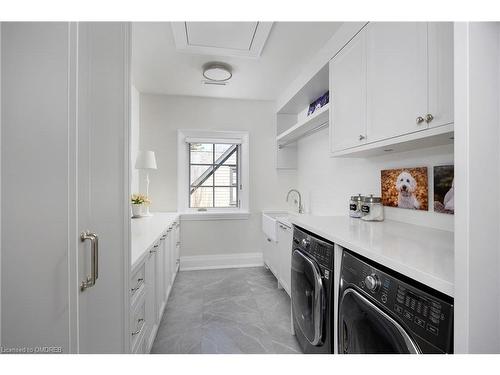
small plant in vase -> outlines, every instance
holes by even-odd
[[[151,203],[147,196],[140,194],[133,194],[131,197],[132,211],[133,217],[138,218],[136,217],[141,217],[143,212],[143,206]]]

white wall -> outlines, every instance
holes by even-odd
[[[329,158],[329,151],[328,130],[325,129],[299,141],[298,148],[298,186],[304,196],[306,211],[316,215],[347,215],[350,195],[364,194],[372,194],[380,196],[381,192],[380,183],[380,171],[384,169],[418,166],[427,166],[429,174],[429,208],[433,207],[432,180],[432,166],[453,163],[453,145],[439,147],[402,153],[393,153],[376,157],[362,158]],[[454,220],[453,215],[441,214],[432,212],[416,211],[385,207],[386,219],[390,219],[448,230],[453,230]]]
[[[131,173],[131,187],[130,189],[132,193],[139,193],[139,171],[135,168],[135,164],[139,149],[140,129],[139,131],[140,121],[140,94],[138,90],[132,84],[131,91],[131,120],[130,143],[130,148],[131,162],[130,164],[132,168]]]
[[[155,151],[159,169],[150,173],[150,191],[153,211],[177,211],[177,168],[176,129],[246,130],[250,132],[250,218],[243,220],[209,221],[184,221],[182,225],[182,256],[187,256],[261,252],[260,211],[267,209],[283,209],[287,207],[285,202],[286,192],[295,185],[296,172],[290,171],[276,171],[275,166],[275,115],[273,102],[173,96],[141,94],[141,119],[140,144],[141,148]],[[141,171],[141,186],[144,186],[144,177]]]

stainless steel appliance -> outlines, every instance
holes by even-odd
[[[439,292],[355,254],[345,250],[342,257],[340,280],[338,326],[338,351],[343,354],[370,353],[453,353],[453,299]]]
[[[292,252],[291,298],[292,302],[292,320],[296,337],[304,353],[333,353],[333,325],[331,319],[333,311],[333,300],[332,296],[333,282],[333,263],[334,255],[332,243],[313,234],[304,229],[294,226]]]

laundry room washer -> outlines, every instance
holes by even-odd
[[[296,337],[301,348],[304,353],[333,353],[333,324],[332,320],[333,312],[333,282],[334,244],[302,228],[294,226],[292,252],[291,290],[292,322]]]
[[[453,299],[435,290],[351,252],[344,250],[342,257],[339,294],[338,325],[338,353],[346,354],[404,353],[408,354],[427,353],[453,353]]]

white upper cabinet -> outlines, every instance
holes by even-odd
[[[331,102],[330,141],[332,156],[342,156],[351,155],[366,156],[380,153],[384,150],[393,151],[402,151],[420,147],[429,147],[450,142],[453,129],[453,23],[430,23],[414,22],[394,23],[376,22],[369,24],[362,30],[330,61],[330,90]]]
[[[428,24],[428,48],[429,52],[428,73],[428,114],[432,115],[432,119],[429,123],[429,127],[435,127],[448,124],[453,123],[454,103],[453,92],[454,94],[454,68],[453,70],[454,52],[453,44],[454,40],[453,27],[453,22],[432,22]]]
[[[331,112],[331,124],[339,124],[339,126],[330,126],[330,135],[331,147],[333,151],[342,150],[362,144],[366,143],[366,34],[361,32],[333,59],[330,62],[330,97],[333,104]]]
[[[421,130],[428,124],[424,120],[427,110],[427,24],[410,22],[396,23],[381,22],[369,24],[366,29],[367,51],[367,142],[373,142]]]

